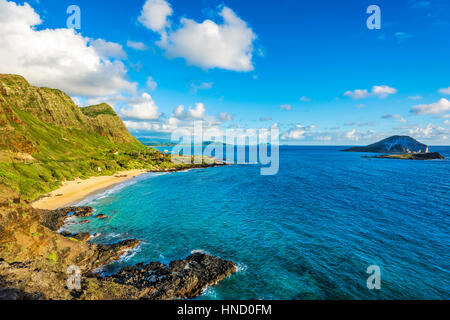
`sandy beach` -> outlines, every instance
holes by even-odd
[[[119,172],[112,176],[102,176],[92,177],[85,180],[78,179],[76,180],[64,182],[60,188],[52,192],[46,196],[32,203],[33,208],[42,209],[54,210],[84,199],[89,195],[111,187],[117,184],[133,178],[147,172],[146,170],[132,170],[130,171],[125,171]]]

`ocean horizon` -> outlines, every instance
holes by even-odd
[[[450,190],[449,168],[450,146],[429,148],[440,153],[447,159],[434,161],[413,161],[382,159],[362,159],[365,154],[341,152],[343,146],[280,146],[280,166],[278,174],[273,176],[261,176],[259,164],[235,165],[170,173],[148,173],[85,199],[78,205],[88,205],[111,218],[83,224],[75,223],[84,219],[74,218],[65,228],[71,232],[100,233],[92,242],[106,244],[129,238],[137,238],[142,243],[118,261],[104,267],[101,273],[112,274],[124,267],[141,262],[160,261],[164,263],[184,258],[193,252],[204,252],[235,262],[239,271],[207,290],[197,299],[446,299],[450,293],[449,218],[450,206],[446,198]],[[368,290],[366,282],[368,277],[367,268],[372,265],[380,266],[382,290]],[[161,146],[160,151],[170,148]]]

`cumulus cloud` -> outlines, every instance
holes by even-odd
[[[292,110],[292,106],[288,104],[284,104],[280,106],[280,109],[288,111]]]
[[[305,138],[305,134],[310,131],[314,129],[316,127],[313,125],[307,126],[301,125],[297,125],[293,128],[292,128],[282,135],[281,138],[283,140],[300,140]]]
[[[79,95],[92,96],[113,94],[120,90],[130,91],[134,92],[137,84],[129,82],[126,77],[127,70],[122,62],[113,58],[126,57],[121,46],[101,39],[89,39],[71,29],[55,29],[35,30],[42,22],[40,17],[28,3],[21,5],[4,0],[0,0],[0,62],[0,73],[11,73],[23,75],[34,85],[51,87],[60,89],[73,96]]]
[[[443,88],[439,90],[439,93],[445,95],[450,95],[450,87],[446,88]]]
[[[127,46],[131,48],[139,51],[143,51],[148,50],[147,44],[146,46],[143,42],[139,42],[129,41],[131,40],[127,41]]]
[[[105,57],[112,58],[125,59],[127,58],[127,54],[123,51],[123,49],[122,45],[116,43],[110,42],[108,42],[102,39],[98,39],[90,41],[90,45],[95,49],[100,56]]]
[[[141,14],[138,18],[139,22],[152,31],[159,32],[165,29],[169,25],[168,17],[172,15],[173,11],[169,3],[164,0],[147,0],[144,5],[142,9]]]
[[[443,98],[436,102],[431,104],[427,104],[417,105],[412,107],[411,112],[417,115],[439,114],[442,114],[446,112],[450,111],[450,101],[444,98]]]
[[[195,108],[189,107],[187,110],[184,105],[180,105],[174,110],[173,115],[175,118],[180,119],[202,119],[204,118],[206,109],[203,103],[200,102],[195,104]]]
[[[189,117],[196,119],[202,119],[204,116],[205,112],[205,108],[203,103],[196,103],[195,108],[189,108],[188,113]]]
[[[447,140],[449,132],[450,131],[442,127],[437,126],[433,124],[429,123],[424,127],[419,127],[411,128],[408,133],[416,138],[428,139],[432,139]]]
[[[155,120],[160,117],[160,113],[158,112],[158,108],[151,96],[147,93],[143,93],[140,99],[137,99],[137,101],[130,102],[127,107],[124,107],[120,110],[119,114],[124,117],[128,119],[151,120]]]
[[[250,71],[254,69],[252,61],[254,48],[253,43],[256,37],[252,29],[248,27],[246,22],[240,18],[229,7],[223,7],[219,13],[223,23],[217,23],[208,19],[200,23],[188,18],[181,18],[179,28],[169,29],[167,17],[173,13],[169,4],[163,0],[147,0],[143,8],[139,21],[149,29],[160,34],[161,39],[157,44],[164,50],[169,58],[184,58],[188,64],[207,69],[218,68],[235,71]]]
[[[385,98],[389,96],[398,92],[397,89],[390,87],[386,85],[382,85],[380,86],[373,86],[370,92],[366,89],[357,89],[352,91],[348,91],[344,93],[344,96],[348,96],[354,99],[362,99],[374,96],[377,97],[381,98]]]
[[[344,137],[346,140],[355,142],[363,140],[364,141],[373,139],[377,139],[375,137],[377,136],[375,131],[373,130],[369,130],[365,132],[362,132],[355,129],[352,130],[347,132],[345,132]]]

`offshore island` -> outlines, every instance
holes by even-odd
[[[392,136],[364,147],[353,147],[342,151],[345,152],[355,152],[378,153],[389,153],[384,155],[369,156],[365,156],[362,158],[377,158],[388,159],[411,160],[440,160],[445,159],[442,155],[437,152],[429,152],[428,146],[419,142],[413,138],[408,136]]]
[[[176,164],[172,162],[170,156],[144,145],[130,134],[121,120],[109,105],[103,104],[87,107],[78,107],[67,94],[55,89],[33,87],[22,76],[1,74],[0,81],[0,300],[9,299],[172,299],[197,297],[207,287],[227,277],[236,271],[236,264],[204,253],[195,253],[182,260],[172,261],[169,265],[147,261],[121,270],[115,274],[103,277],[95,270],[118,259],[141,243],[136,239],[130,239],[108,245],[95,244],[88,242],[94,235],[87,233],[73,234],[58,232],[69,216],[108,219],[105,215],[88,207],[64,207],[93,193],[147,172],[167,172],[224,165],[220,162],[204,158],[200,164]],[[81,288],[72,289],[67,287],[68,271],[69,266],[77,266],[82,272]]]

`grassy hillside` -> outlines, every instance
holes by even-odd
[[[84,178],[95,175],[108,175],[121,170],[136,169],[158,169],[174,167],[168,156],[143,145],[129,133],[121,120],[110,106],[105,104],[82,108],[75,105],[71,98],[59,90],[33,87],[23,77],[15,75],[0,75],[0,184],[12,189],[20,194],[23,200],[32,200],[56,188],[65,180],[71,180],[77,177]]]

